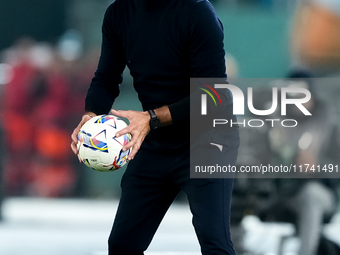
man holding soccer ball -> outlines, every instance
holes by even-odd
[[[86,98],[85,113],[80,123],[72,135],[72,150],[77,154],[77,135],[83,124],[95,115],[107,114],[119,92],[119,85],[122,81],[122,72],[127,64],[134,81],[134,85],[143,107],[144,112],[111,110],[114,115],[129,118],[130,125],[117,133],[117,137],[129,132],[132,136],[132,140],[124,146],[123,151],[133,147],[129,157],[130,161],[121,183],[122,193],[119,205],[109,240],[109,255],[141,255],[146,250],[167,210],[180,190],[187,194],[196,233],[204,255],[235,254],[230,235],[229,223],[231,198],[233,179],[190,179],[190,136],[189,132],[190,114],[190,77],[213,77],[226,78],[223,42],[224,35],[222,26],[211,4],[206,0],[116,0],[108,8],[105,14],[102,30],[103,36],[101,57]],[[237,152],[228,153],[224,154],[230,164],[235,164]],[[235,141],[238,142],[238,133],[235,133]],[[219,149],[215,146],[214,153],[219,153]]]

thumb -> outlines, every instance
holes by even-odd
[[[88,115],[84,115],[83,117],[83,121],[86,122],[92,118],[92,117]]]

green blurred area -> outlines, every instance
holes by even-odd
[[[289,32],[290,14],[283,12],[273,12],[257,10],[236,10],[218,9],[219,16],[224,26],[225,36],[225,50],[233,56],[237,60],[239,67],[238,76],[247,78],[280,77],[285,76],[290,64],[289,51]]]
[[[19,38],[28,36],[40,41],[40,40],[54,42],[61,36],[67,27],[68,19],[68,14],[67,10],[68,6],[68,2],[64,0],[17,0],[13,1],[9,0],[0,0],[0,29],[1,33],[0,44],[0,50],[10,46]]]

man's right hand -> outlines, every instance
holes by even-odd
[[[76,128],[74,130],[71,136],[72,141],[71,143],[71,147],[73,151],[76,155],[78,155],[78,151],[77,147],[78,139],[77,137],[80,130],[83,125],[89,120],[93,117],[97,115],[95,114],[91,112],[92,113],[88,113],[84,114],[80,122]],[[80,163],[81,161],[81,160],[78,156]]]

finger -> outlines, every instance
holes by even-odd
[[[129,119],[129,111],[117,110],[112,109],[111,112],[115,115],[120,117],[124,117]]]
[[[139,150],[145,138],[147,133],[145,132],[140,132],[138,136],[134,136],[136,137],[136,139],[132,139],[129,143],[124,146],[124,149],[127,150],[131,148],[132,148],[132,152],[131,150],[129,157],[128,155],[128,160],[132,160],[136,154]]]
[[[76,128],[73,132],[71,136],[72,141],[75,143],[79,142],[78,141],[78,138],[77,137],[80,130],[81,129]]]
[[[85,121],[86,122],[92,118],[90,115],[85,114],[82,118],[81,125],[82,123],[81,127],[84,123],[85,125]]]
[[[84,123],[83,122],[82,120],[74,130],[71,136],[71,137],[73,141],[73,142],[77,143],[78,139],[77,137],[80,130]]]
[[[117,132],[116,131],[115,137],[119,137],[125,134],[133,132],[132,131],[132,130],[131,126],[128,126],[122,129]]]
[[[139,144],[139,146],[141,145],[145,138],[148,133],[149,132],[145,129],[140,131],[133,130],[132,128],[132,131],[130,133],[132,137],[131,141],[124,146],[124,147],[126,150],[131,148],[133,146],[135,146],[135,144]],[[131,142],[133,145],[131,146]]]
[[[71,144],[71,148],[75,155],[76,154],[77,155],[78,154],[78,150],[76,145],[74,145],[76,144],[72,142]]]
[[[130,154],[128,157],[128,160],[132,160],[135,156],[138,151],[139,151],[142,141],[142,139],[139,139],[134,145]]]
[[[134,146],[136,145],[134,144],[136,144],[138,140],[137,140],[137,136],[134,137],[136,137],[134,140],[132,137],[131,141],[124,145],[122,149],[124,151],[128,150]]]
[[[74,130],[71,136],[71,138],[73,141],[73,142],[77,143],[78,141],[78,134],[81,128],[87,121],[91,119],[92,118],[88,115],[84,115],[82,118],[81,122],[78,125]]]
[[[80,122],[76,128],[77,129],[79,129],[80,130],[84,124],[92,118],[91,116],[87,115],[83,115],[83,116]]]

